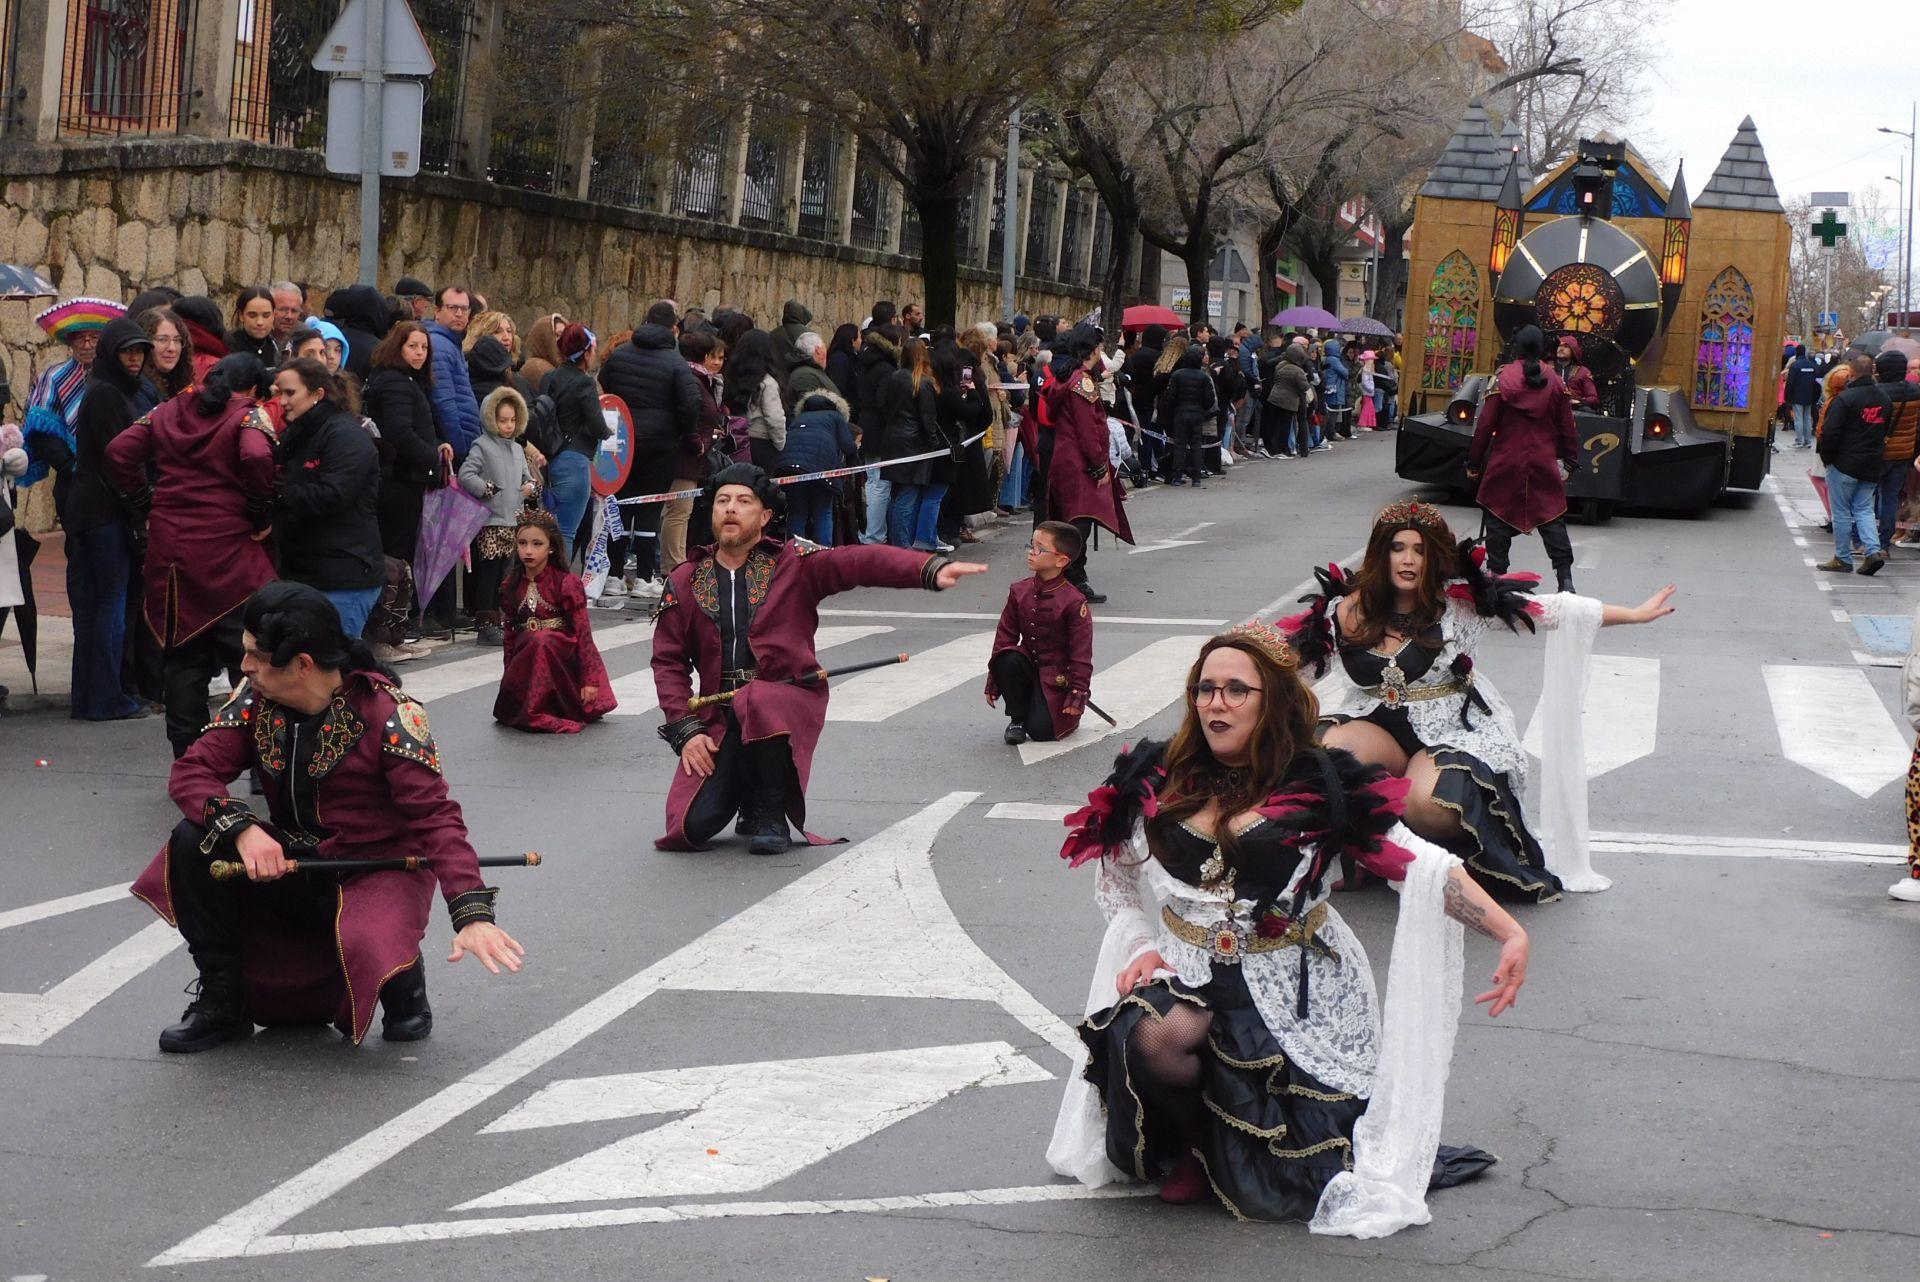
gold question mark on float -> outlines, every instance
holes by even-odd
[[[1585,442],[1585,446],[1591,453],[1591,464],[1593,473],[1598,474],[1600,470],[1601,460],[1609,453],[1619,449],[1622,443],[1621,437],[1615,433],[1605,432],[1594,435]]]

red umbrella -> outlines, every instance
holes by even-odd
[[[1142,330],[1151,325],[1160,325],[1175,328],[1183,327],[1187,321],[1167,306],[1144,304],[1126,308],[1122,315],[1122,331]]]

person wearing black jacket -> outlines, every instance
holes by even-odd
[[[938,550],[952,551],[951,539],[967,542],[980,541],[965,525],[965,518],[991,509],[993,497],[983,442],[963,443],[985,432],[993,420],[992,406],[976,356],[953,340],[946,339],[934,344],[931,364],[940,390],[936,396],[936,416],[944,441],[951,452],[948,460],[935,460],[934,478],[947,481],[933,543]]]
[[[41,447],[56,476],[55,501],[66,536],[67,586],[73,629],[71,717],[83,720],[113,720],[147,715],[152,709],[128,691],[123,670],[127,628],[127,599],[133,563],[128,516],[107,471],[106,447],[135,420],[134,401],[142,393],[142,371],[152,352],[152,342],[135,320],[120,316],[105,326],[89,372],[86,392],[74,423],[75,451],[67,457],[55,438],[41,436]]]
[[[393,326],[392,316],[382,295],[373,286],[355,285],[333,291],[325,300],[325,316],[341,328],[348,342],[346,368],[364,382],[372,373],[372,354]]]
[[[1139,467],[1150,475],[1157,473],[1157,464],[1164,451],[1162,443],[1149,432],[1165,431],[1156,425],[1156,406],[1154,398],[1155,368],[1162,354],[1168,335],[1167,328],[1158,324],[1147,326],[1142,335],[1139,347],[1127,358],[1123,370],[1126,376],[1130,400],[1139,426],[1142,430],[1139,445]]]
[[[673,302],[652,303],[630,341],[610,353],[600,371],[600,388],[625,402],[633,423],[633,460],[628,476],[618,495],[623,498],[666,491],[672,483],[683,442],[699,433],[702,409],[700,389],[691,369],[677,351],[678,313]],[[657,564],[657,537],[664,511],[661,503],[622,506],[621,519],[633,541],[635,583],[652,582]],[[611,579],[623,577],[624,553],[614,560]],[[656,585],[642,590],[642,595],[658,595]]]
[[[380,431],[378,453],[380,480],[377,509],[383,555],[410,563],[416,556],[425,494],[443,483],[442,469],[452,450],[439,443],[431,403],[431,352],[429,336],[418,324],[408,321],[393,327],[371,355],[371,373],[364,386],[363,410]]]
[[[284,412],[283,463],[274,499],[274,538],[280,553],[281,576],[316,588],[336,606],[345,636],[358,638],[387,578],[378,516],[379,464],[373,439],[345,407],[338,381],[314,358],[298,358],[279,369],[273,391]]]
[[[601,442],[612,434],[600,404],[600,387],[583,368],[593,349],[593,338],[582,324],[569,323],[557,343],[563,361],[544,379],[539,392],[554,401],[561,446],[548,460],[543,504],[553,514],[562,534],[564,556],[571,560],[591,498],[590,468]],[[635,509],[623,508],[623,516]]]
[[[1875,382],[1872,358],[1860,354],[1851,361],[1852,379],[1830,403],[1822,421],[1817,453],[1827,468],[1827,484],[1836,555],[1816,568],[1825,572],[1852,573],[1852,550],[1856,538],[1866,555],[1858,573],[1872,576],[1885,564],[1875,509],[1881,463],[1895,408],[1886,390]]]
[[[1166,477],[1174,486],[1190,482],[1196,489],[1202,485],[1202,463],[1204,427],[1217,410],[1214,382],[1204,365],[1200,347],[1189,347],[1169,377],[1156,409],[1156,420],[1170,439],[1166,461]]]
[[[530,401],[529,390],[514,371],[512,355],[506,345],[491,334],[477,340],[464,352],[470,380],[477,402],[483,403],[492,392],[503,386],[511,387]]]
[[[1216,444],[1208,448],[1208,469],[1216,474],[1226,466],[1225,455],[1233,449],[1235,435],[1236,407],[1247,396],[1247,381],[1231,341],[1223,335],[1216,335],[1208,341],[1208,372],[1214,383],[1215,391]]]
[[[902,364],[889,378],[883,397],[886,419],[882,457],[898,459],[926,453],[948,446],[940,427],[937,398],[939,393],[927,344],[911,338],[902,342]],[[944,480],[935,485],[935,461],[925,459],[881,469],[890,486],[888,513],[889,541],[895,546],[934,551],[938,510],[947,488]],[[928,536],[923,547],[920,542],[923,531]]]
[[[861,459],[870,463],[886,456],[886,440],[890,416],[888,399],[891,380],[899,368],[901,330],[890,324],[877,324],[866,332],[856,357],[855,394],[850,400],[859,437]],[[864,544],[888,543],[893,482],[881,468],[869,469],[864,488],[866,526],[859,539]]]

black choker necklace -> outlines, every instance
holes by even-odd
[[[1396,611],[1389,614],[1389,628],[1402,636],[1413,636],[1417,627],[1416,615],[1412,612],[1400,612]]]
[[[1236,795],[1245,789],[1249,780],[1249,773],[1246,768],[1217,766],[1212,772],[1208,782],[1211,793],[1216,796]]]

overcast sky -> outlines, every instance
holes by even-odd
[[[1857,192],[1877,184],[1888,209],[1898,205],[1894,182],[1908,139],[1874,132],[1880,125],[1910,130],[1911,104],[1920,93],[1920,7],[1904,1],[1870,6],[1810,4],[1797,0],[1675,0],[1671,20],[1654,33],[1663,51],[1645,112],[1629,131],[1651,134],[1641,150],[1661,161],[1670,182],[1672,163],[1684,155],[1690,191],[1697,196],[1744,116],[1752,115],[1782,197],[1837,190]]]

